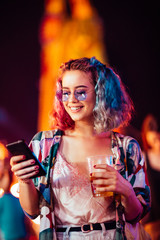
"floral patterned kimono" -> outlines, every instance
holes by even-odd
[[[114,202],[115,206],[116,232],[115,239],[117,240],[126,239],[125,233],[127,224],[129,232],[132,236],[137,236],[137,225],[140,219],[149,211],[150,205],[150,192],[149,187],[145,184],[144,163],[139,145],[136,140],[131,137],[122,135],[116,132],[112,132],[111,136],[112,148],[113,155],[115,159],[116,163],[125,164],[121,175],[129,181],[133,187],[137,197],[141,203],[144,209],[143,216],[139,216],[133,221],[129,223],[125,221],[124,210],[119,197],[115,195],[115,200]],[[52,186],[50,176],[51,171],[54,167],[56,160],[57,153],[63,133],[62,131],[57,129],[48,131],[40,132],[35,135],[30,144],[30,148],[35,154],[46,170],[46,176],[41,177],[33,179],[35,186],[38,191],[40,196],[39,200],[40,214],[40,230],[39,239],[42,240],[56,240],[56,226],[54,209],[53,196]],[[30,216],[31,218],[35,218],[37,216]],[[131,239],[139,239],[134,237]]]

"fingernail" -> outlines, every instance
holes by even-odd
[[[35,169],[39,169],[39,166],[37,165],[36,164]]]
[[[35,160],[31,160],[31,162],[29,163],[34,164],[35,162]]]
[[[96,168],[96,165],[92,166],[95,168]]]
[[[90,176],[92,176],[92,173],[90,173]]]

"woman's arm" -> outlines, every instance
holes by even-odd
[[[26,213],[33,217],[33,218],[38,216],[39,214],[39,195],[37,190],[36,189],[32,180],[30,180],[30,181],[26,183],[26,182],[19,181],[19,199],[22,207]]]
[[[30,178],[37,174],[38,171],[37,166],[33,166],[34,162],[34,160],[32,159],[24,161],[25,160],[25,156],[21,155],[17,156],[15,156],[11,158],[10,163],[12,168],[11,168],[15,175],[18,179],[19,185],[19,197],[21,205],[25,212],[32,216],[36,216],[39,215],[39,196],[38,192],[35,187],[33,182]]]
[[[126,220],[130,222],[135,222],[136,220],[140,220],[141,217],[143,212],[143,207],[136,195],[134,190],[132,186],[128,181],[124,179],[124,180],[126,187],[124,186],[122,186],[122,191],[123,193],[121,195],[121,202],[124,207],[124,212]],[[123,181],[120,183],[123,184]]]

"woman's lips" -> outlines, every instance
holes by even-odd
[[[74,112],[79,112],[80,110],[83,106],[79,106],[75,107],[69,107],[71,112],[76,113]]]

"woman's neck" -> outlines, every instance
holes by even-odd
[[[69,130],[65,131],[66,135],[70,135],[78,137],[93,137],[95,135],[94,126],[92,124],[88,123],[81,122],[77,123],[77,121],[73,130]]]
[[[77,121],[73,130],[69,130],[65,131],[65,135],[67,135],[77,137],[94,138],[100,137],[104,137],[108,136],[109,137],[111,133],[110,131],[108,132],[96,133],[94,127],[91,123],[78,122],[77,124]]]

